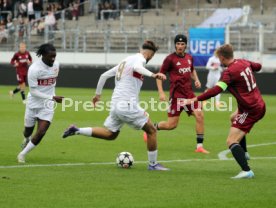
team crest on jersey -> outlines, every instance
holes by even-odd
[[[176,64],[176,66],[180,66],[182,64],[178,61]]]

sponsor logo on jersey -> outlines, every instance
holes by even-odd
[[[38,85],[41,86],[48,86],[52,85],[56,83],[56,77],[52,78],[44,79],[38,79]]]
[[[182,74],[189,72],[191,72],[191,67],[186,67],[188,68],[181,68],[179,69],[179,73]]]

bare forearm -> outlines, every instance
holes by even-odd
[[[164,92],[163,89],[163,84],[162,80],[158,80],[157,78],[156,82],[158,90],[159,93],[163,93]]]

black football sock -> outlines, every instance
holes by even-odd
[[[15,94],[20,91],[20,88],[16,87],[18,88],[16,88],[13,90],[13,94]]]
[[[154,126],[156,130],[160,130],[158,126],[158,122],[157,122],[153,124],[155,125]]]
[[[240,142],[240,146],[243,148],[244,152],[247,152],[246,137],[245,135]]]
[[[26,100],[25,99],[26,95],[25,97],[25,92],[23,91],[21,91],[21,94],[22,100]]]
[[[196,137],[197,143],[198,144],[202,144],[204,140],[204,134],[197,134],[197,139]]]
[[[250,171],[250,166],[249,168],[248,163],[245,157],[245,153],[241,146],[237,143],[233,143],[229,148],[231,151],[233,156],[237,162],[240,166],[243,171]]]

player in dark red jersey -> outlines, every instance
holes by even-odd
[[[20,91],[21,93],[22,98],[24,105],[25,103],[25,91],[27,76],[28,68],[32,61],[32,58],[30,54],[26,49],[26,44],[24,43],[20,43],[19,47],[19,51],[15,53],[10,63],[16,68],[16,72],[17,80],[19,85],[12,91],[9,92],[10,96],[13,97],[13,95]]]
[[[174,42],[176,51],[166,57],[160,70],[160,72],[164,74],[168,73],[170,78],[170,105],[168,115],[168,120],[157,123],[155,125],[158,130],[171,130],[177,127],[179,120],[180,114],[184,109],[188,115],[192,115],[195,117],[196,121],[197,146],[195,152],[198,152],[208,154],[209,152],[203,148],[204,132],[204,117],[201,105],[197,102],[192,106],[179,107],[178,102],[178,98],[186,98],[186,99],[195,97],[192,87],[192,81],[193,79],[196,88],[201,88],[201,84],[198,78],[196,71],[193,66],[193,57],[189,54],[185,52],[187,45],[187,36],[180,34],[176,36]],[[166,96],[163,90],[162,82],[157,81],[157,86],[158,88],[160,101],[166,101]]]
[[[238,109],[231,118],[232,123],[227,140],[227,144],[237,162],[240,166],[242,170],[237,176],[233,177],[235,179],[246,178],[250,178],[254,177],[254,173],[250,168],[246,159],[245,152],[239,143],[240,143],[256,122],[263,118],[266,110],[265,103],[257,86],[253,71],[261,71],[261,64],[242,59],[234,59],[232,45],[226,44],[216,49],[216,55],[224,66],[228,67],[223,73],[220,80],[217,85],[199,96],[185,101],[188,105],[194,102],[206,100],[214,96],[227,89],[236,98],[238,105]]]

